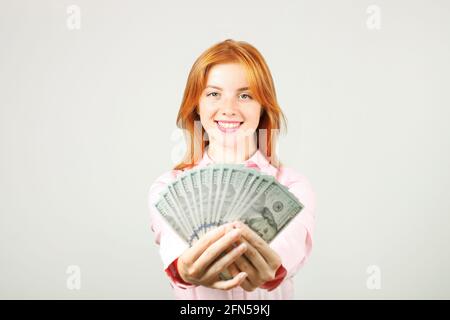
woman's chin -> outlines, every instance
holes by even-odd
[[[254,131],[253,133],[249,133],[239,130],[237,131],[232,133],[214,132],[214,136],[215,136],[217,140],[226,141],[239,141],[243,142],[249,139],[254,135]]]
[[[209,138],[210,136],[210,141],[213,141],[221,145],[231,146],[235,145],[238,141],[240,139],[242,139],[239,135],[235,133],[231,134],[225,134],[217,130],[215,130],[213,134],[208,134]]]
[[[224,148],[233,148],[237,146],[238,144],[236,139],[232,139],[234,140],[228,138],[224,139],[219,139],[221,138],[217,139],[216,140],[217,144]]]

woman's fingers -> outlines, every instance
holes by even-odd
[[[235,242],[239,239],[241,235],[239,230],[232,230],[217,240],[204,250],[198,259],[193,263],[193,268],[198,271],[205,270],[218,258],[220,254],[226,251],[226,249],[230,247]]]
[[[191,265],[195,262],[202,253],[213,243],[219,239],[224,235],[227,228],[227,224],[225,224],[215,229],[211,230],[194,243],[192,247],[191,247],[183,258],[184,263]]]
[[[273,278],[274,273],[281,263],[279,256],[263,239],[247,226],[239,221],[234,223],[228,223],[210,231],[196,242],[179,258],[179,264],[182,260],[182,272],[185,278],[190,282],[207,286],[219,289],[227,290],[235,287],[239,285],[246,291],[252,291],[263,283]],[[228,269],[234,278],[230,280],[219,281],[218,275]],[[246,274],[244,278],[241,278],[244,272]]]
[[[237,267],[234,261],[233,263],[228,266],[228,270],[231,275],[232,276],[234,277],[240,273],[240,271]]]
[[[220,281],[214,282],[211,286],[211,288],[219,289],[224,290],[228,290],[238,286],[246,279],[247,275],[245,272],[242,272],[238,274],[232,279],[224,281]]]
[[[265,270],[270,270],[270,268],[266,261],[262,256],[258,250],[244,238],[241,238],[241,242],[246,244],[247,245],[247,249],[245,253],[245,256],[255,268],[256,269],[260,272],[264,271]]]
[[[251,284],[247,276],[240,284],[240,285],[244,290],[248,291],[252,291],[256,289],[256,287]],[[229,271],[232,276],[235,277],[241,272],[238,268],[235,262],[228,267],[228,269]]]
[[[233,226],[241,231],[242,235],[261,255],[267,263],[271,269],[276,270],[281,264],[280,258],[276,253],[267,243],[264,239],[263,239],[246,225],[240,221],[233,222]]]
[[[256,268],[258,280],[256,281],[259,285],[266,282],[274,279],[275,277],[277,267],[275,268],[271,268],[265,259],[261,255],[257,249],[255,248],[248,242],[244,238],[240,238],[242,242],[247,244],[247,249],[244,255],[251,264]]]
[[[259,286],[258,279],[258,272],[253,266],[244,256],[241,256],[237,258],[235,262],[239,270],[243,272],[246,272],[248,275],[246,280],[253,286],[257,287]]]
[[[205,273],[201,280],[203,282],[207,282],[212,281],[217,278],[220,272],[221,272],[234,262],[234,261],[244,253],[246,249],[246,244],[241,244],[234,248],[229,252],[218,259],[213,263],[211,265]]]

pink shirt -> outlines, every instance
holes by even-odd
[[[230,290],[222,290],[193,285],[185,285],[168,276],[168,279],[176,299],[194,299],[237,300],[250,299],[254,300],[269,299],[294,299],[294,284],[293,277],[305,263],[311,253],[313,232],[315,223],[315,216],[316,198],[310,182],[305,176],[290,168],[282,166],[278,169],[270,164],[261,151],[257,150],[248,160],[244,161],[245,165],[261,171],[262,173],[274,176],[280,183],[288,187],[289,191],[295,195],[304,206],[303,210],[294,218],[287,225],[270,243],[270,247],[277,252],[287,273],[283,281],[274,289],[270,290],[258,288],[251,292],[246,291],[239,286]],[[155,236],[154,242],[159,245],[159,251],[162,259],[163,267],[167,272],[169,266],[189,247],[169,226],[156,209],[155,204],[159,197],[159,193],[183,171],[180,170],[171,170],[161,175],[151,186],[149,191],[148,202],[150,213],[150,224]],[[206,166],[214,162],[205,151],[202,159],[195,168]]]

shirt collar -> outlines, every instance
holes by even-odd
[[[255,168],[259,169],[264,172],[270,175],[276,176],[278,169],[271,165],[269,161],[258,148],[253,155],[246,160],[242,162],[246,167]],[[208,165],[214,163],[214,159],[210,158],[207,152],[208,150],[208,145],[204,151],[203,156],[201,160],[198,164],[199,167],[203,167]]]

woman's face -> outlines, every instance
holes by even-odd
[[[244,67],[240,64],[236,63],[214,65],[210,70],[208,75],[206,87],[202,93],[199,102],[199,109],[200,119],[203,127],[208,134],[210,143],[214,143],[224,146],[233,146],[246,140],[252,138],[258,126],[261,112],[261,106],[258,101],[254,100],[253,96],[248,84]]]

